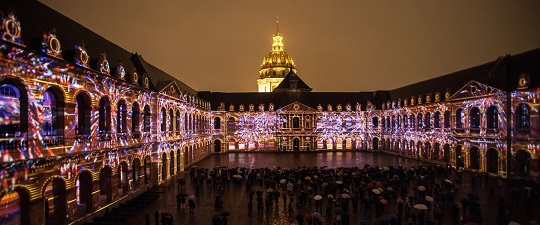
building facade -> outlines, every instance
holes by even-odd
[[[140,55],[129,52],[36,1],[14,1],[6,8],[3,4],[0,49],[0,178],[2,183],[0,197],[0,224],[69,224],[143,191],[148,187],[167,183],[186,168],[210,154],[234,151],[352,151],[359,150],[382,151],[439,163],[449,163],[462,168],[486,172],[502,177],[539,179],[540,118],[538,113],[540,99],[540,49],[512,56],[505,56],[482,65],[389,91],[363,92],[314,92],[296,73],[292,59],[284,52],[279,31],[274,36],[273,51],[264,59],[259,79],[278,78],[283,80],[255,93],[225,93],[197,91],[145,61]]]

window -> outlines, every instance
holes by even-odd
[[[109,99],[107,97],[103,97],[100,99],[99,108],[99,133],[101,134],[106,133],[110,133],[111,129],[111,120],[110,103]]]
[[[434,118],[434,128],[440,128],[440,114],[442,114],[438,111],[436,112],[435,112],[434,116],[433,120]]]
[[[171,109],[173,108],[169,109],[169,130],[171,133],[171,135],[174,131],[175,126],[174,125],[175,118],[173,109]]]
[[[181,126],[181,114],[179,110],[177,110],[176,113],[175,118],[176,116],[176,121],[175,125],[176,129],[176,134],[180,134]]]
[[[396,125],[395,116],[392,116],[391,119],[392,128],[395,129],[396,127]]]
[[[518,106],[516,110],[516,116],[517,116],[516,120],[516,124],[518,132],[523,133],[529,133],[530,131],[530,107],[526,104],[523,103],[519,105]]]
[[[497,107],[493,106],[492,106],[488,108],[486,112],[487,116],[487,132],[490,133],[496,133],[499,127],[498,111]]]
[[[139,118],[140,114],[139,105],[137,102],[134,102],[132,105],[132,132],[139,132],[140,130],[140,123]]]
[[[126,104],[124,100],[120,100],[118,103],[117,112],[117,133],[126,133],[126,127],[127,121],[126,123],[127,115],[127,108]]]
[[[473,107],[470,111],[469,114],[470,133],[480,133],[480,125],[481,121],[480,111],[477,107]]]
[[[463,132],[463,128],[464,128],[462,119],[463,117],[463,109],[460,108],[456,110],[455,119],[456,119],[455,126],[457,132]]]
[[[377,128],[379,125],[378,117],[373,117],[372,120],[372,126],[373,128]]]
[[[414,130],[416,126],[416,122],[415,115],[413,114],[411,114],[410,119],[410,127],[413,131]]]
[[[282,128],[287,128],[287,116],[282,116]]]
[[[42,133],[46,136],[48,136],[57,135],[58,127],[58,113],[57,102],[56,98],[54,94],[51,90],[47,90],[44,94],[43,98],[44,97],[42,105],[43,106],[42,123]]]
[[[293,122],[292,120],[293,126],[294,129],[299,129],[300,127],[300,121],[299,117],[293,117]]]
[[[424,120],[425,128],[427,129],[431,129],[431,113],[429,112],[427,112],[425,116],[425,122]]]
[[[220,130],[221,128],[221,121],[220,117],[215,117],[214,120],[214,129],[216,130]]]
[[[161,122],[161,132],[165,132],[166,130],[167,113],[165,108],[163,107],[161,110],[162,119]]]
[[[407,115],[403,115],[403,124],[404,128],[408,128],[408,116]]]
[[[451,117],[450,113],[451,112],[447,110],[447,111],[444,112],[444,128],[451,128],[450,117]]]
[[[151,128],[151,114],[150,109],[148,105],[147,104],[144,108],[144,132],[150,132]]]
[[[14,86],[10,84],[4,84],[0,86],[0,134],[2,138],[9,137],[19,136],[22,130],[21,127],[21,123],[27,120],[21,121],[21,119],[24,118],[21,111],[22,106],[19,98],[19,94],[18,89]]]
[[[422,129],[424,124],[423,121],[423,114],[421,113],[419,113],[417,117],[418,121],[417,126],[418,129]]]

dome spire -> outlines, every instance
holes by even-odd
[[[282,39],[284,38],[280,35],[279,30],[279,24],[278,17],[276,17],[276,34],[273,35],[273,38],[272,51],[276,52],[280,52],[283,51],[283,44]]]

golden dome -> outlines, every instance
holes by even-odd
[[[272,50],[267,56],[265,56],[261,65],[260,74],[260,79],[269,78],[283,78],[287,75],[291,68],[293,68],[293,71],[296,72],[295,67],[293,60],[283,49],[283,38],[279,32],[279,26],[277,26],[276,34],[273,35],[273,39]]]

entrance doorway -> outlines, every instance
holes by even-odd
[[[299,151],[300,149],[300,140],[298,138],[294,138],[293,141],[293,150],[295,151]]]

